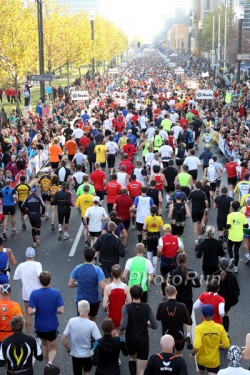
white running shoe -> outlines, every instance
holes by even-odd
[[[68,233],[64,233],[63,241],[64,240],[70,239],[68,238],[70,237]]]
[[[234,266],[234,273],[238,273],[238,266]]]
[[[246,254],[245,257],[245,263],[247,266],[250,262],[250,258],[249,254]]]
[[[63,234],[63,230],[61,229],[59,229],[58,234],[58,241],[61,241],[62,239]]]

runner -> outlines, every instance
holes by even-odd
[[[26,183],[26,179],[25,175],[21,175],[20,178],[20,182],[16,187],[18,207],[19,207],[21,213],[21,217],[22,229],[25,230],[26,230],[27,226],[25,222],[26,221],[28,217],[21,207],[24,200],[28,197],[30,190],[30,186]]]
[[[7,230],[9,215],[11,215],[11,235],[15,235],[16,234],[16,230],[15,226],[16,222],[15,207],[15,201],[17,198],[16,190],[15,189],[11,187],[11,182],[8,178],[5,183],[5,187],[2,188],[0,194],[0,198],[2,198],[3,213],[4,215],[3,231],[2,235],[4,240],[7,240]]]
[[[37,188],[34,184],[31,189],[31,194],[30,196],[26,198],[21,207],[27,213],[32,228],[33,246],[34,247],[36,247],[40,245],[40,240],[39,235],[40,237],[41,221],[41,217],[45,212],[45,206],[41,198],[36,194],[37,192]]]
[[[48,220],[49,218],[49,209],[51,202],[51,197],[49,193],[49,190],[52,184],[51,177],[48,170],[45,170],[41,177],[39,178],[38,182],[38,186],[42,187],[41,188],[41,193],[42,199],[44,203],[45,207],[45,219]]]
[[[88,208],[85,213],[84,216],[83,220],[84,228],[84,233],[90,232],[89,233],[90,237],[90,241],[89,243],[89,239],[85,240],[85,247],[89,246],[93,247],[97,239],[101,234],[102,232],[103,220],[108,220],[108,215],[106,211],[103,207],[100,206],[100,199],[98,196],[94,196],[96,197],[93,197],[93,206]]]
[[[9,282],[10,276],[10,262],[14,267],[17,263],[17,261],[11,249],[3,247],[4,241],[2,237],[0,237],[0,284],[5,284]]]

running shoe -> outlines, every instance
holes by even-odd
[[[13,238],[16,234],[16,228],[11,228],[11,235]]]
[[[246,254],[245,257],[245,263],[247,266],[250,262],[250,258],[249,254]]]
[[[45,220],[49,220],[49,214],[47,212],[45,215]]]
[[[61,241],[62,239],[63,234],[63,230],[61,229],[59,229],[58,234],[58,241]]]
[[[134,231],[136,228],[136,227],[135,223],[134,224],[133,222],[131,227]]]
[[[2,234],[4,240],[8,240],[6,239],[8,238],[6,233],[5,230]]]
[[[234,270],[233,268],[234,272],[234,273],[238,273],[238,266],[234,266]]]
[[[233,269],[234,268],[235,260],[234,258],[231,258],[229,264],[228,269]]]
[[[64,233],[63,241],[64,240],[70,239],[68,238],[70,237],[68,233]]]
[[[55,225],[53,224],[51,224],[51,231],[55,231]]]
[[[37,234],[34,238],[35,242],[36,242],[36,246],[39,246],[40,244],[40,240],[38,235]]]
[[[193,349],[193,345],[191,339],[190,335],[189,337],[188,335],[185,339],[185,340],[187,344],[187,348],[188,350],[192,350]]]
[[[129,248],[125,247],[125,253],[129,250],[127,249]]]
[[[203,225],[202,227],[201,234],[204,234],[205,233],[206,225]]]
[[[25,222],[23,220],[22,225],[22,229],[25,230],[27,229],[27,226]]]

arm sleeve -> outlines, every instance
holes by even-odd
[[[149,314],[150,328],[156,330],[157,328],[157,322],[154,315],[152,308],[149,305],[150,309]]]
[[[92,358],[92,362],[94,366],[97,366],[99,364],[100,358],[99,342],[97,341],[95,341],[93,347],[94,354]]]
[[[60,307],[64,306],[64,302],[61,295],[59,291],[58,290],[57,304],[58,307]]]
[[[124,257],[125,255],[125,249],[124,244],[120,241],[122,240],[118,239],[117,247],[118,253],[120,257]]]
[[[201,335],[197,326],[195,327],[195,331],[194,344],[193,342],[194,349],[199,350],[202,345],[202,340]]]
[[[224,328],[225,327],[222,327],[223,331],[222,332],[222,336],[221,341],[224,349],[225,349],[229,348],[230,344],[230,340]]]
[[[33,292],[31,292],[29,300],[28,307],[34,308],[35,306],[35,304]]]
[[[43,354],[41,348],[38,343],[36,339],[34,337],[34,356],[38,361],[42,361],[43,359]]]
[[[198,298],[195,302],[193,306],[194,311],[196,309],[197,309],[201,308],[203,304],[201,300]]]
[[[98,283],[99,283],[105,279],[105,276],[103,271],[100,267],[96,267],[97,275],[98,279]]]
[[[91,334],[94,339],[97,340],[101,338],[102,337],[98,327],[97,328],[96,322],[93,326],[92,333],[93,334]]]
[[[225,313],[225,302],[221,302],[223,303],[219,303],[218,309],[219,311],[219,315],[222,317],[224,317]]]
[[[122,311],[122,317],[120,325],[119,330],[123,332],[124,331],[126,330],[128,323],[128,317],[127,310],[126,306],[123,306]]]
[[[100,237],[99,237],[93,246],[93,248],[97,251],[99,251],[101,242]]]

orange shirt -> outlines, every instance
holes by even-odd
[[[64,146],[67,148],[68,154],[69,155],[75,155],[77,149],[77,145],[75,141],[73,140],[68,140],[65,144]]]
[[[22,315],[23,317],[23,313],[20,305],[16,302],[7,299],[5,300],[0,300],[0,342],[1,342],[6,338],[12,335],[13,333],[9,325],[9,323],[12,317],[18,315]]]
[[[50,157],[50,162],[57,163],[55,162],[59,162],[59,155],[62,155],[63,151],[62,151],[61,147],[56,144],[52,145],[51,145],[49,149]]]

